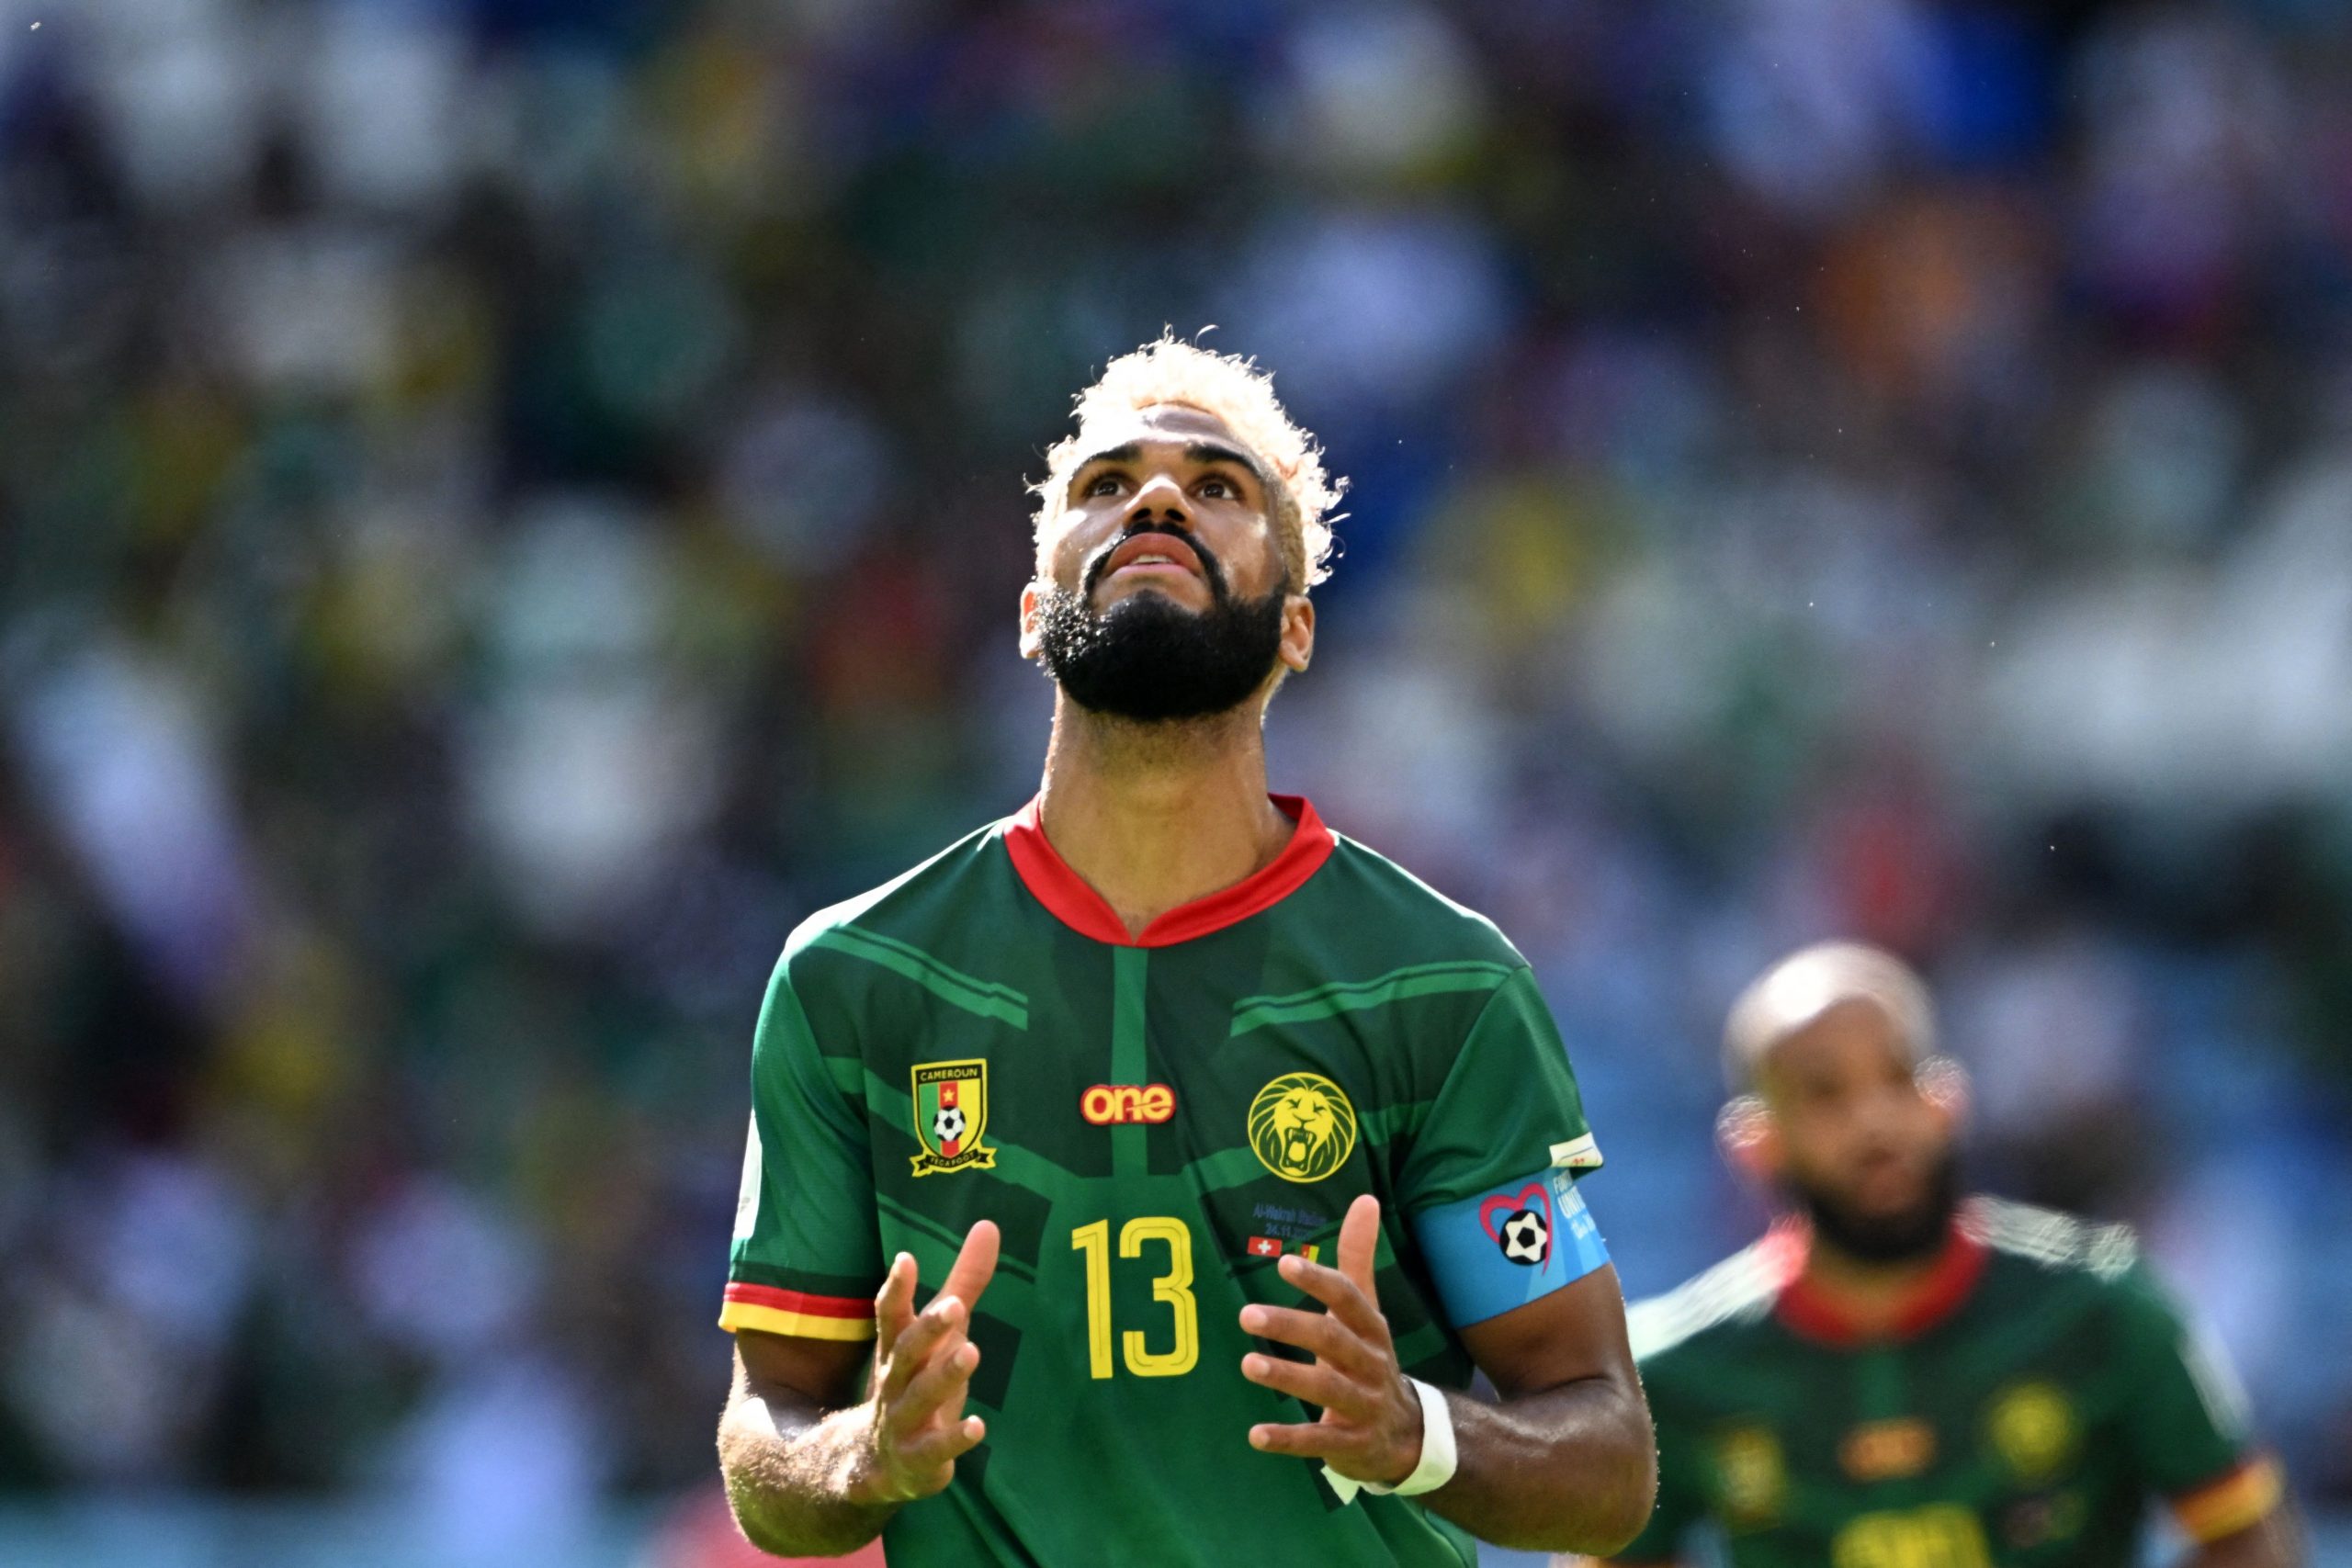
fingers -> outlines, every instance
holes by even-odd
[[[1000,1255],[1001,1235],[993,1221],[980,1220],[970,1228],[939,1292],[919,1315],[911,1310],[919,1275],[911,1256],[898,1254],[876,1299],[877,1336],[876,1394],[887,1403],[902,1399],[909,1383],[935,1360],[964,1342],[972,1307],[992,1278]]]
[[[887,1360],[902,1332],[913,1319],[912,1303],[916,1280],[916,1269],[912,1257],[902,1251],[895,1256],[876,1298],[876,1317],[877,1332],[876,1360]]]
[[[986,1438],[986,1424],[978,1416],[958,1416],[968,1393],[969,1378],[982,1357],[979,1348],[961,1338],[962,1303],[948,1302],[949,1311],[927,1310],[901,1341],[900,1352],[888,1382],[899,1385],[882,1399],[876,1448],[890,1481],[888,1499],[904,1500],[934,1495],[953,1480],[954,1461]],[[913,1353],[927,1346],[933,1353],[926,1359]],[[917,1368],[910,1376],[902,1369]]]
[[[993,1276],[999,1259],[1001,1237],[997,1224],[986,1219],[976,1222],[969,1230],[941,1289],[941,1295],[956,1297],[967,1309],[976,1305]]]
[[[1343,1455],[1362,1447],[1362,1438],[1338,1427],[1316,1423],[1308,1424],[1260,1424],[1250,1429],[1250,1445],[1265,1452],[1328,1459]]]
[[[943,1352],[952,1354],[963,1338],[967,1314],[963,1302],[944,1294],[934,1299],[899,1335],[888,1359],[888,1369],[877,1392],[886,1404],[899,1400],[912,1379]]]
[[[942,1489],[952,1475],[952,1462],[978,1444],[986,1437],[986,1424],[978,1416],[970,1416],[943,1427],[933,1428],[898,1443],[895,1453],[899,1468],[920,1478],[935,1475],[924,1488],[924,1495]]]
[[[1242,1372],[1249,1381],[1367,1423],[1378,1417],[1377,1402],[1369,1388],[1326,1363],[1302,1363],[1260,1353],[1243,1357]]]
[[[1385,1371],[1389,1358],[1385,1328],[1379,1341],[1367,1340],[1334,1314],[1253,1304],[1241,1310],[1240,1320],[1244,1331],[1309,1351],[1350,1375],[1370,1382]]]
[[[967,1393],[970,1375],[981,1357],[978,1347],[965,1341],[944,1354],[934,1357],[908,1383],[898,1398],[885,1404],[885,1418],[896,1437],[911,1437],[932,1424],[935,1416],[959,1414]]]
[[[896,1504],[933,1495],[944,1490],[954,1478],[956,1461],[984,1438],[986,1427],[978,1416],[971,1416],[943,1428],[933,1428],[901,1441],[885,1441],[888,1479],[874,1501]]]
[[[1360,1194],[1351,1203],[1341,1224],[1336,1251],[1337,1269],[1371,1302],[1378,1299],[1374,1278],[1380,1225],[1380,1201],[1371,1193]]]
[[[1285,1257],[1276,1265],[1283,1279],[1323,1303],[1361,1337],[1384,1346],[1388,1343],[1388,1329],[1374,1298],[1342,1271],[1299,1258]]]

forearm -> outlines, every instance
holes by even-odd
[[[1506,1547],[1606,1555],[1628,1543],[1647,1521],[1656,1489],[1656,1458],[1650,1421],[1639,1393],[1602,1376],[1496,1404],[1450,1393],[1459,1460],[1454,1478],[1422,1499],[1437,1512],[1487,1541]]]
[[[873,1408],[864,1404],[827,1413],[811,1401],[789,1391],[753,1393],[740,1371],[718,1438],[720,1465],[732,1511],[749,1540],[767,1552],[794,1555],[835,1555],[854,1550],[876,1536],[898,1506],[854,1501],[872,1453]]]

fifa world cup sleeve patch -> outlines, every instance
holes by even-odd
[[[1610,1261],[1599,1229],[1568,1170],[1549,1168],[1464,1201],[1430,1208],[1413,1215],[1414,1231],[1430,1263],[1451,1323],[1457,1328],[1495,1316],[1577,1281]]]

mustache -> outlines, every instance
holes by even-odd
[[[1133,525],[1101,547],[1089,561],[1079,590],[1081,599],[1089,604],[1112,556],[1131,539],[1144,535],[1159,535],[1175,539],[1185,545],[1198,559],[1215,603],[1223,604],[1228,600],[1227,584],[1220,563],[1212,551],[1195,536],[1171,524],[1148,521]]]

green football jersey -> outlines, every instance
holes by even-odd
[[[1440,1387],[1466,1388],[1473,1370],[1456,1329],[1559,1289],[1606,1260],[1573,1179],[1600,1162],[1562,1042],[1525,962],[1492,924],[1322,825],[1305,801],[1275,797],[1297,826],[1283,853],[1243,884],[1164,915],[1136,939],[1054,852],[1030,809],[968,838],[882,888],[819,914],[794,932],[772,982],[754,1042],[752,1130],[722,1325],[844,1339],[867,1337],[885,1261],[902,1249],[916,1258],[927,1300],[977,1219],[1001,1225],[1003,1254],[969,1331],[983,1353],[970,1393],[989,1430],[944,1494],[900,1509],[883,1536],[893,1568],[982,1564],[1472,1563],[1465,1535],[1410,1499],[1365,1494],[1344,1502],[1316,1463],[1250,1448],[1251,1425],[1312,1419],[1303,1405],[1242,1378],[1244,1353],[1277,1348],[1239,1329],[1245,1303],[1314,1304],[1281,1280],[1274,1264],[1287,1251],[1332,1259],[1339,1221],[1358,1193],[1382,1199],[1377,1291],[1406,1370]]]
[[[2190,1534],[2205,1540],[2247,1527],[2278,1502],[2280,1477],[2267,1461],[2251,1457],[2235,1380],[2190,1336],[2121,1226],[2096,1226],[2022,1205],[1979,1198],[1964,1207],[1946,1252],[1887,1337],[1860,1337],[1837,1303],[1802,1280],[1804,1231],[1786,1226],[1669,1294],[1635,1307],[1629,1320],[1660,1444],[1660,1491],[1654,1518],[1621,1562],[1667,1562],[1702,1520],[1719,1531],[1734,1568],[2127,1568],[2137,1561],[2148,1503],[2167,1499]]]

